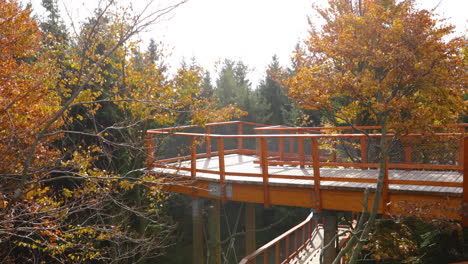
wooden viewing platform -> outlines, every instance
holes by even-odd
[[[265,125],[236,121],[213,124],[147,130],[147,172],[160,175],[166,191],[181,193],[203,197],[244,202],[306,207],[321,210],[362,211],[363,189],[376,187],[379,164],[375,153],[381,136],[377,132],[379,127],[358,127],[369,134],[356,133],[349,127],[325,128],[296,128],[279,126],[269,127]],[[388,135],[392,140],[389,146],[390,157],[384,179],[383,201],[380,206],[380,213],[391,214],[416,214],[462,220],[464,226],[468,226],[468,140],[466,136],[467,123],[445,127],[435,128],[436,132],[430,135],[416,134]],[[162,147],[162,142],[169,137],[175,139],[165,144],[164,149],[178,148],[183,152],[170,157],[159,156],[156,146]]]

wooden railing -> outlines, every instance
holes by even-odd
[[[272,263],[279,264],[288,263],[300,253],[315,236],[318,231],[318,225],[317,220],[313,220],[313,213],[311,213],[304,221],[274,239],[242,259],[238,264],[249,264],[256,263],[256,259],[261,256],[263,257],[263,263]],[[269,261],[274,258],[274,262]],[[269,255],[273,253],[271,258]]]
[[[190,172],[190,176],[195,180],[197,173],[206,173],[218,175],[221,188],[221,200],[226,201],[225,182],[227,176],[260,177],[263,183],[264,193],[264,203],[266,207],[270,205],[269,188],[269,180],[274,178],[312,180],[314,189],[315,199],[313,207],[320,211],[322,207],[320,181],[376,183],[378,179],[372,178],[325,177],[320,175],[320,168],[327,167],[337,167],[366,169],[379,168],[378,163],[372,152],[371,145],[379,141],[381,135],[376,133],[364,134],[354,134],[350,133],[334,134],[324,133],[328,131],[349,131],[351,127],[324,128],[318,127],[310,128],[270,127],[260,124],[238,121],[208,124],[204,126],[190,126],[147,130],[147,167],[170,168]],[[387,201],[389,184],[453,187],[460,187],[464,188],[463,197],[462,212],[468,212],[468,139],[465,132],[468,124],[456,124],[448,127],[452,130],[456,129],[460,132],[449,132],[433,133],[430,137],[422,134],[386,135],[396,140],[397,147],[394,153],[400,153],[396,156],[391,153],[384,179],[384,194],[383,201]],[[388,179],[388,169],[421,170],[450,170],[464,172],[464,181],[460,182],[396,179]],[[183,137],[190,137],[190,155],[158,159],[155,153],[154,139],[156,135]],[[226,170],[224,156],[233,153],[244,155],[258,155],[256,162],[260,165],[261,169],[260,173],[246,173]],[[269,165],[313,166],[313,176],[277,175],[269,173]],[[197,168],[196,159],[219,155],[219,170],[209,170]],[[233,126],[237,126],[236,134],[229,134],[225,135],[212,133],[214,128],[221,126]],[[257,134],[243,134],[245,126],[254,126]],[[189,128],[205,129],[200,133],[189,133],[180,131]],[[237,140],[237,144],[229,149],[225,149],[225,141]],[[343,154],[347,144],[352,146],[347,150],[353,152],[354,158]],[[358,127],[358,129],[373,132],[380,127]],[[181,161],[191,161],[189,167],[175,165]],[[245,141],[253,139],[257,142],[246,147]],[[434,141],[424,149],[424,141],[429,139]],[[468,227],[468,214],[462,217]],[[212,140],[216,141],[217,149],[213,149]],[[276,134],[264,134],[268,132],[273,132]],[[206,151],[196,152],[202,148]],[[196,197],[196,191],[192,194]]]

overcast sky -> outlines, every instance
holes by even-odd
[[[262,76],[274,53],[278,56],[282,65],[287,67],[293,49],[297,42],[306,37],[308,28],[307,17],[313,14],[312,4],[324,6],[327,0],[189,0],[187,4],[180,7],[166,20],[153,27],[151,31],[140,36],[147,41],[151,37],[164,43],[166,47],[170,49],[172,54],[170,62],[173,68],[177,67],[184,57],[187,61],[194,56],[199,64],[216,75],[216,62],[221,62],[225,59],[241,60],[250,67],[250,78],[255,86]],[[467,20],[468,0],[415,0],[421,8],[431,9],[437,6],[436,12],[456,26],[458,34],[467,34]],[[74,17],[86,17],[94,7],[96,0],[57,0],[61,6],[66,5]],[[40,6],[41,0],[23,0],[23,2],[32,2],[35,7]],[[132,0],[132,4],[138,4],[145,1],[139,0]],[[310,18],[316,21],[316,16]],[[123,3],[131,1],[122,0]]]

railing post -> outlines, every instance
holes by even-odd
[[[221,200],[223,204],[226,202],[226,198],[225,185],[224,180],[225,182],[225,169],[224,150],[224,142],[223,138],[219,138],[217,139],[218,147],[219,169],[220,175],[220,182],[221,196]]]
[[[298,234],[298,230],[295,230],[294,233],[294,241],[295,249],[299,248],[299,243]]]
[[[265,249],[264,253],[263,251],[263,263],[269,263],[268,258],[268,249]]]
[[[304,145],[304,140],[301,136],[299,139],[298,137],[298,148],[300,164],[300,168],[305,168],[305,162]],[[302,130],[301,132],[300,130],[299,134],[303,134]]]
[[[145,167],[146,165],[147,169],[150,169],[154,161],[154,151],[155,147],[154,143],[154,139],[151,134],[149,134],[147,133],[145,137],[146,149],[146,162]]]
[[[313,207],[317,209],[317,212],[320,212],[322,208],[322,203],[320,189],[320,163],[319,159],[318,142],[316,138],[311,138],[312,144],[312,157],[313,161],[314,181],[314,188],[315,200],[314,205]]]
[[[295,156],[294,151],[294,138],[290,137],[292,138],[289,138],[289,149],[290,157],[294,157]]]
[[[463,192],[462,211],[462,224],[466,231],[467,228],[468,230],[468,137],[464,137],[463,142],[464,140],[464,147],[463,151],[464,155],[463,170]]]
[[[284,161],[284,137],[280,137],[279,140],[279,156],[280,161]],[[282,130],[280,130],[280,134],[283,135],[284,135],[284,131]]]
[[[191,174],[192,184],[194,184],[194,182],[196,179],[196,172],[197,168],[196,167],[196,141],[195,136],[191,136],[191,147],[190,145],[191,153]],[[192,186],[192,198],[195,198],[196,196],[197,191]]]
[[[211,137],[207,137],[206,140],[206,152],[209,158],[210,156],[211,158]],[[211,126],[209,126],[207,125],[205,129],[206,129],[206,132],[204,132],[208,135],[211,134]]]
[[[243,139],[242,137],[238,137],[238,152],[241,156],[243,153]],[[238,135],[242,135],[243,133],[243,125],[242,123],[238,123]]]
[[[367,152],[368,146],[367,141],[367,137],[365,134],[364,136],[360,138],[361,144],[361,162],[364,164],[368,163],[368,150]],[[362,167],[362,169],[369,169],[366,167]]]
[[[405,164],[411,164],[412,156],[412,147],[410,146],[406,146],[404,147],[405,157]],[[407,170],[406,168],[406,171],[410,171],[409,167]]]
[[[275,245],[275,264],[279,264],[281,263],[280,260],[280,242],[278,241]]]
[[[332,138],[332,162],[337,162],[337,153],[336,148],[337,144],[336,142],[336,138]]]
[[[259,138],[260,152],[260,164],[263,178],[264,194],[264,207],[268,209],[270,202],[268,186],[269,179],[268,178],[268,172],[267,147],[267,143],[265,138]]]

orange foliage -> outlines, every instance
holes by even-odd
[[[34,135],[40,130],[42,124],[54,111],[61,101],[55,97],[55,93],[49,90],[45,84],[48,73],[48,66],[37,61],[36,57],[41,41],[41,35],[35,21],[31,19],[29,10],[21,10],[16,1],[0,1],[0,127],[0,173],[14,173],[20,171],[24,156],[34,139]],[[51,152],[45,140],[36,150],[36,167],[45,159],[49,161]]]
[[[378,0],[364,0],[361,5],[354,1],[329,0],[330,7],[316,10],[325,20],[325,25],[319,30],[312,28],[309,37],[305,42],[305,49],[296,55],[299,67],[297,74],[285,80],[284,84],[289,88],[289,93],[299,106],[305,109],[318,109],[333,114],[337,123],[359,124],[365,115],[368,122],[380,124],[386,123],[395,128],[421,127],[427,124],[441,124],[457,121],[461,113],[466,111],[466,105],[463,101],[463,95],[466,91],[467,84],[466,65],[461,54],[461,49],[467,42],[461,38],[450,38],[453,28],[434,18],[432,11],[415,9],[414,1]]]

